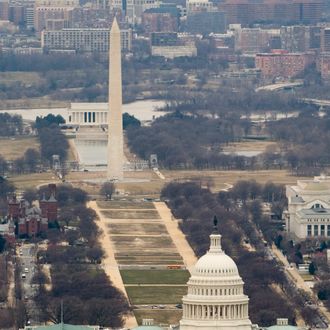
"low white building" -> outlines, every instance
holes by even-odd
[[[152,46],[151,48],[151,52],[153,56],[162,56],[166,58],[173,59],[173,58],[186,56],[189,57],[197,56],[197,49],[195,45],[191,44],[189,45],[185,45],[165,46]]]
[[[330,177],[321,176],[310,180],[298,180],[296,185],[292,186],[286,185],[286,195],[288,199],[288,210],[284,212],[286,223],[286,229],[289,234],[299,239],[303,239],[315,237],[330,237]]]

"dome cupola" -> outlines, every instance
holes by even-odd
[[[230,330],[251,330],[251,322],[248,316],[248,302],[249,298],[244,294],[243,289],[244,283],[239,274],[237,266],[233,260],[222,250],[221,243],[221,236],[218,231],[217,226],[217,220],[215,216],[214,221],[214,228],[210,238],[210,248],[207,253],[198,260],[191,272],[191,276],[188,282],[188,291],[187,295],[183,297],[183,316],[180,322],[180,330],[209,330],[213,329]]]

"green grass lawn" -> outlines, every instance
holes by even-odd
[[[124,210],[108,210],[106,211],[102,211],[102,214],[107,217],[114,219],[160,219],[158,212],[155,210],[128,210],[130,211]]]
[[[166,226],[161,223],[134,223],[134,222],[127,225],[128,224],[114,223],[110,223],[108,226],[112,234],[123,234],[121,233],[130,234],[151,234],[149,235],[158,234],[167,234]]]
[[[143,319],[153,319],[155,325],[162,324],[178,324],[180,320],[182,317],[182,310],[164,310],[158,309],[156,310],[134,310],[134,314],[136,318],[139,325],[141,325]]]
[[[150,209],[154,209],[155,208],[152,202],[146,202],[120,201],[98,201],[97,204],[99,208],[104,209]]]
[[[121,270],[121,274],[124,284],[182,284],[186,284],[188,280],[190,275],[187,270],[180,270],[175,269],[171,270]]]
[[[166,249],[170,249],[175,251],[175,247],[171,238],[169,235],[164,235],[162,236],[154,236],[156,237],[148,236],[143,237],[121,236],[113,236],[112,239],[116,247],[117,251],[122,251],[123,248],[126,251],[127,248],[132,249],[136,249],[137,251],[146,249],[155,250],[161,255],[162,248]],[[129,254],[134,254],[134,250]]]
[[[126,291],[130,299],[131,304],[135,305],[148,304],[177,304],[182,302],[182,296],[187,293],[187,286],[134,286],[132,287],[126,287]]]

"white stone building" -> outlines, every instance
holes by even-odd
[[[229,256],[225,254],[221,247],[221,236],[216,231],[209,236],[211,242],[209,251],[202,257],[198,261],[191,272],[191,276],[188,282],[188,291],[187,295],[183,297],[183,316],[180,322],[180,330],[214,330],[218,329],[225,330],[252,330],[252,325],[248,313],[248,304],[249,298],[244,294],[243,287],[244,283],[239,274],[238,269],[235,263]]]
[[[291,186],[286,186],[286,195],[288,199],[288,210],[283,213],[286,221],[286,229],[289,234],[299,239],[303,239],[315,237],[330,237],[330,177],[316,177],[312,180],[298,180],[297,185]]]

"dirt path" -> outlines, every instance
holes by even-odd
[[[109,229],[107,225],[107,217],[103,216],[98,207],[95,201],[88,202],[88,207],[93,208],[99,217],[99,221],[95,221],[97,225],[102,232],[99,238],[100,243],[106,254],[102,264],[103,269],[112,282],[114,286],[123,292],[128,299],[128,297],[119,270],[117,262],[114,255],[114,246],[111,241],[109,233]],[[125,327],[129,329],[137,327],[137,322],[133,313],[125,318]]]
[[[171,237],[177,249],[183,260],[186,267],[189,271],[194,266],[197,261],[197,257],[196,257],[194,252],[191,247],[187,241],[185,236],[182,232],[178,226],[178,220],[174,219],[172,214],[170,210],[164,202],[154,202],[155,207],[163,221],[166,226],[167,230]]]

